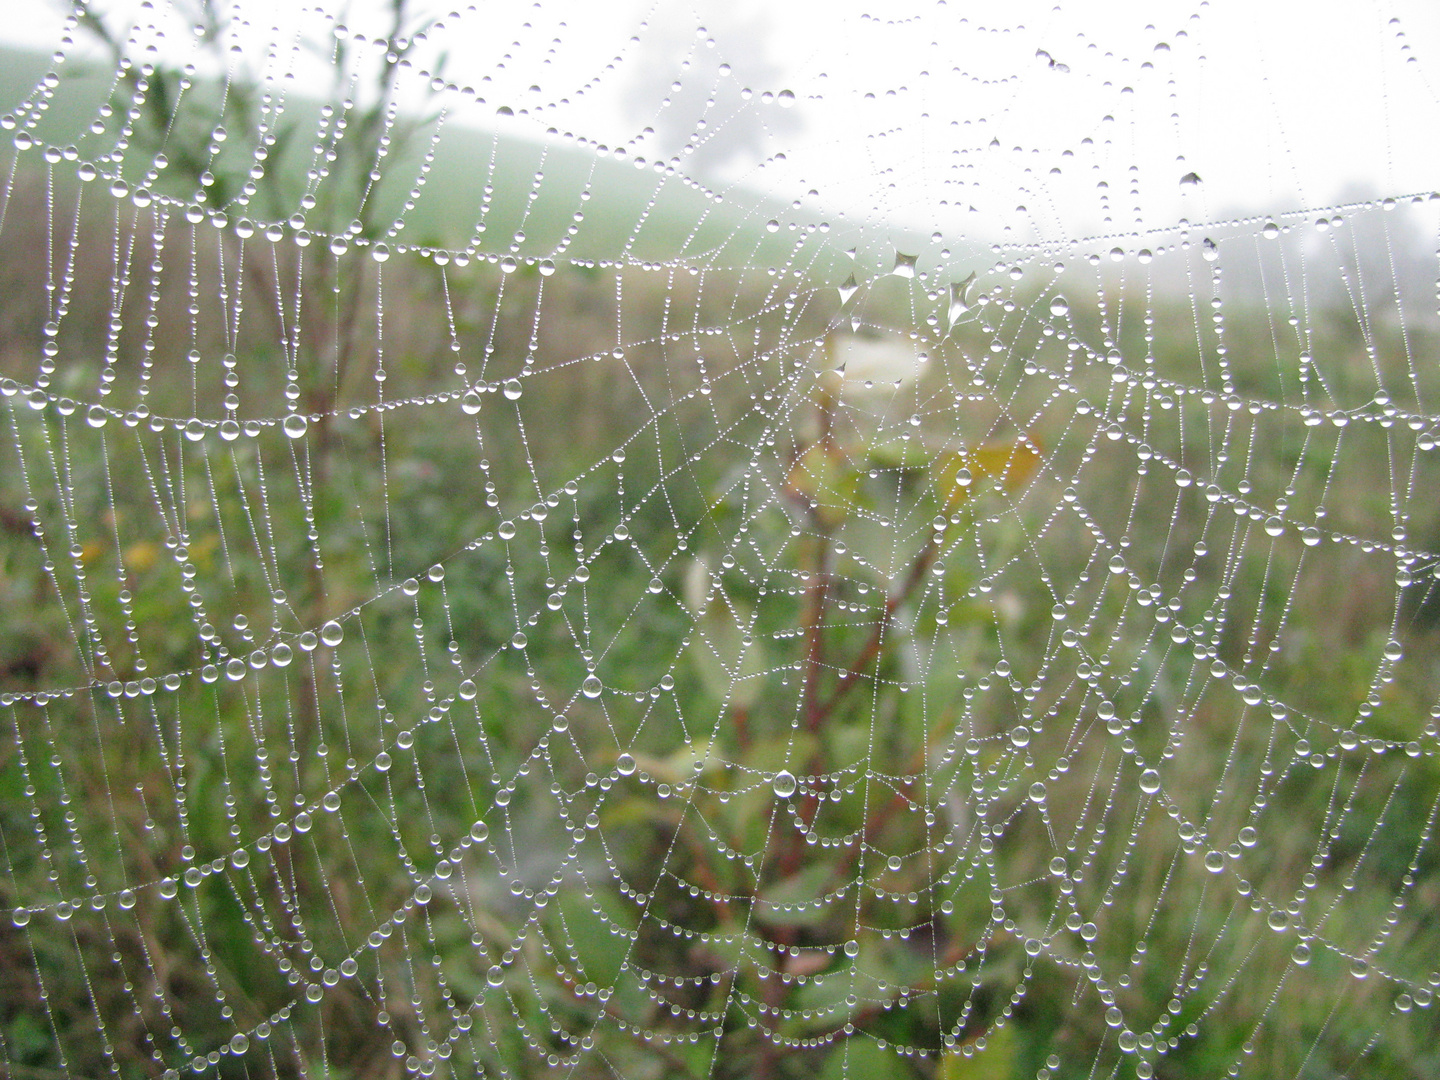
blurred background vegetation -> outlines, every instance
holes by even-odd
[[[311,189],[323,196],[274,238],[149,198],[76,175],[75,163],[22,152],[6,197],[0,253],[0,358],[9,432],[0,484],[1,839],[0,1054],[12,1075],[484,1075],[938,1077],[1145,1075],[1434,1076],[1439,884],[1432,844],[1438,607],[1423,565],[1397,583],[1393,545],[1436,549],[1440,512],[1415,497],[1396,536],[1396,498],[1433,489],[1434,322],[1330,300],[1309,315],[1311,366],[1285,361],[1286,314],[1233,274],[1224,308],[1229,388],[1190,295],[1150,294],[1077,264],[1060,315],[1050,284],[967,290],[953,327],[922,280],[891,274],[837,296],[842,241],[771,233],[761,199],[717,209],[691,187],[647,208],[654,189],[575,151],[544,151],[542,197],[527,201],[540,148],[450,138],[399,249],[392,223],[400,189],[360,200],[383,147],[395,177],[424,152],[424,120],[385,120],[386,68],[376,106],[357,110],[325,184],[306,184],[299,146],[320,115],[297,107],[247,210],[256,221],[285,220]],[[135,116],[136,161],[167,153],[174,192],[226,208],[249,175],[257,100],[198,92],[176,113],[178,72],[137,70],[84,90]],[[509,263],[433,251],[471,225],[481,158],[490,235],[527,233]],[[880,348],[899,385],[865,387],[844,349]],[[585,223],[567,257],[548,262],[585,191]],[[40,253],[64,285],[66,312],[57,331]],[[287,400],[309,420],[295,439],[278,423]],[[599,265],[632,241],[629,263]]]

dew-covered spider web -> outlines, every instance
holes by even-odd
[[[0,76],[0,926],[0,1061],[7,1076],[770,1078],[1430,1077],[1438,1074],[1440,623],[1440,318],[1437,243],[1440,24],[1425,4],[1136,3],[833,5],[301,5],[159,1],[21,12]]]

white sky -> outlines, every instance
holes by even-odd
[[[475,118],[492,124],[498,103],[536,111],[507,123],[538,132],[551,125],[612,145],[634,140],[647,119],[624,104],[627,86],[655,72],[725,91],[701,65],[683,70],[689,50],[734,62],[733,81],[768,63],[774,85],[758,86],[748,106],[763,119],[780,115],[759,93],[786,89],[796,96],[791,115],[804,126],[770,140],[787,159],[739,173],[740,181],[787,200],[815,188],[820,204],[864,221],[1022,241],[1101,233],[1129,234],[1186,217],[1198,223],[1235,212],[1324,206],[1354,186],[1396,195],[1440,187],[1440,5],[1433,0],[1111,0],[883,5],[890,22],[881,22],[856,3],[646,3],[635,0],[545,0],[540,5],[484,4],[432,37],[450,53],[447,77],[476,87],[488,101]],[[256,40],[293,39],[300,27],[328,41],[329,22],[314,9],[266,0],[237,6],[259,36],[246,39],[247,58],[259,55]],[[29,3],[6,12],[9,39],[52,47],[58,36],[56,10]],[[339,17],[372,37],[386,32],[369,0]],[[190,20],[155,0],[156,17],[183,33]],[[726,28],[759,23],[769,28],[759,44]],[[1193,170],[1202,182],[1183,190],[1179,179]],[[139,5],[126,0],[105,6],[134,14]],[[633,152],[656,153],[643,139]]]

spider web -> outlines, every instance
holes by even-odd
[[[1214,213],[1209,189],[1233,164],[1192,84],[1217,75],[1233,11],[917,10],[904,18],[844,12],[765,51],[759,13],[406,12],[144,6],[114,14],[77,7],[38,56],[13,53],[3,202],[3,663],[0,822],[0,1057],[14,1076],[338,1075],[983,1077],[1433,1075],[1437,887],[1437,336],[1434,174],[1405,155],[1436,120],[1425,23],[1367,8],[1356,21],[1385,93],[1370,120],[1387,144],[1385,190],[1339,201],[1274,198],[1265,213]],[[1311,169],[1317,161],[1274,96],[1253,106],[1281,136],[1253,173]],[[856,57],[913,40],[896,70]]]

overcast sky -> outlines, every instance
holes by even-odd
[[[891,223],[1021,241],[1049,241],[1094,232],[1124,235],[1186,217],[1203,222],[1234,211],[1321,207],[1358,188],[1396,196],[1440,185],[1440,5],[1433,0],[1269,0],[1045,2],[886,4],[887,22],[856,3],[647,3],[630,0],[546,0],[541,5],[486,4],[446,26],[414,53],[418,63],[448,51],[447,78],[475,88],[486,104],[457,111],[468,122],[493,123],[499,104],[529,113],[502,123],[539,134],[551,126],[654,158],[681,152],[686,134],[699,134],[685,166],[715,186],[738,181],[785,199],[817,192],[809,201],[875,226]],[[246,55],[258,58],[262,41],[306,34],[329,41],[330,21],[301,5],[266,1],[236,7],[252,25]],[[7,11],[9,39],[50,46],[57,40],[61,9],[26,3]],[[370,38],[385,33],[378,3],[350,4],[343,21]],[[165,51],[182,57],[187,20],[156,0],[157,17],[172,28]],[[319,85],[324,73],[302,59],[301,81]],[[140,5],[125,0],[105,7],[134,16]]]

